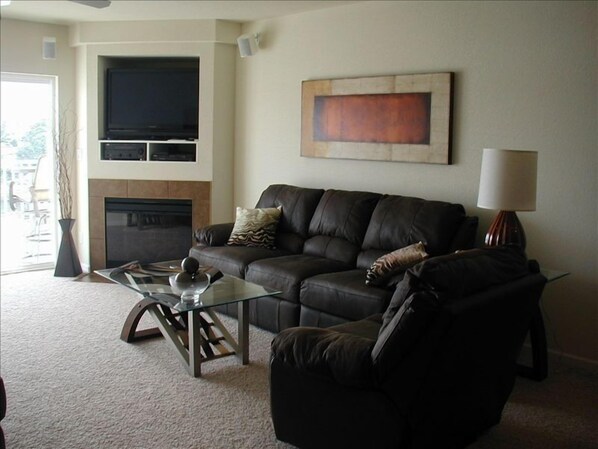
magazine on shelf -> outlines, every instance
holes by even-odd
[[[119,274],[128,273],[134,276],[142,277],[149,276],[169,276],[173,274],[182,272],[180,264],[176,261],[172,261],[153,263],[143,265],[137,260],[122,265],[113,269],[110,275],[112,277]],[[224,275],[219,270],[210,266],[208,267],[200,267],[199,271],[207,273],[210,277],[211,283],[221,278]]]
[[[166,263],[157,263],[144,265],[140,265],[139,261],[135,260],[122,265],[113,269],[110,275],[111,277],[123,273],[128,273],[134,276],[168,276],[174,273],[180,272],[180,266],[178,265]]]

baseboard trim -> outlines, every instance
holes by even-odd
[[[548,364],[549,374],[551,367],[560,364],[565,364],[571,367],[598,372],[598,361],[570,354],[552,349],[548,349]],[[524,364],[529,364],[532,359],[531,345],[529,343],[525,343],[522,348],[520,359],[525,361]]]

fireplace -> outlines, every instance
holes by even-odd
[[[89,179],[89,248],[90,270],[107,268],[106,259],[106,252],[105,203],[107,198],[155,200],[190,200],[192,204],[192,228],[196,229],[208,225],[210,221],[211,197],[211,183],[204,181],[173,181],[151,180],[99,179]],[[195,243],[191,231],[188,235],[186,256],[190,247]]]
[[[105,197],[105,224],[106,264],[107,268],[115,267],[134,260],[144,263],[185,258],[188,253],[190,238],[192,234],[192,200],[172,199],[110,198]]]

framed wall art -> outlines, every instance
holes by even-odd
[[[309,157],[446,164],[451,164],[451,150],[453,87],[454,73],[441,73],[302,81],[302,117],[301,156]]]

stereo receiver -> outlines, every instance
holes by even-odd
[[[102,154],[102,160],[146,160],[146,144],[141,142],[111,143],[104,142],[101,144]]]

